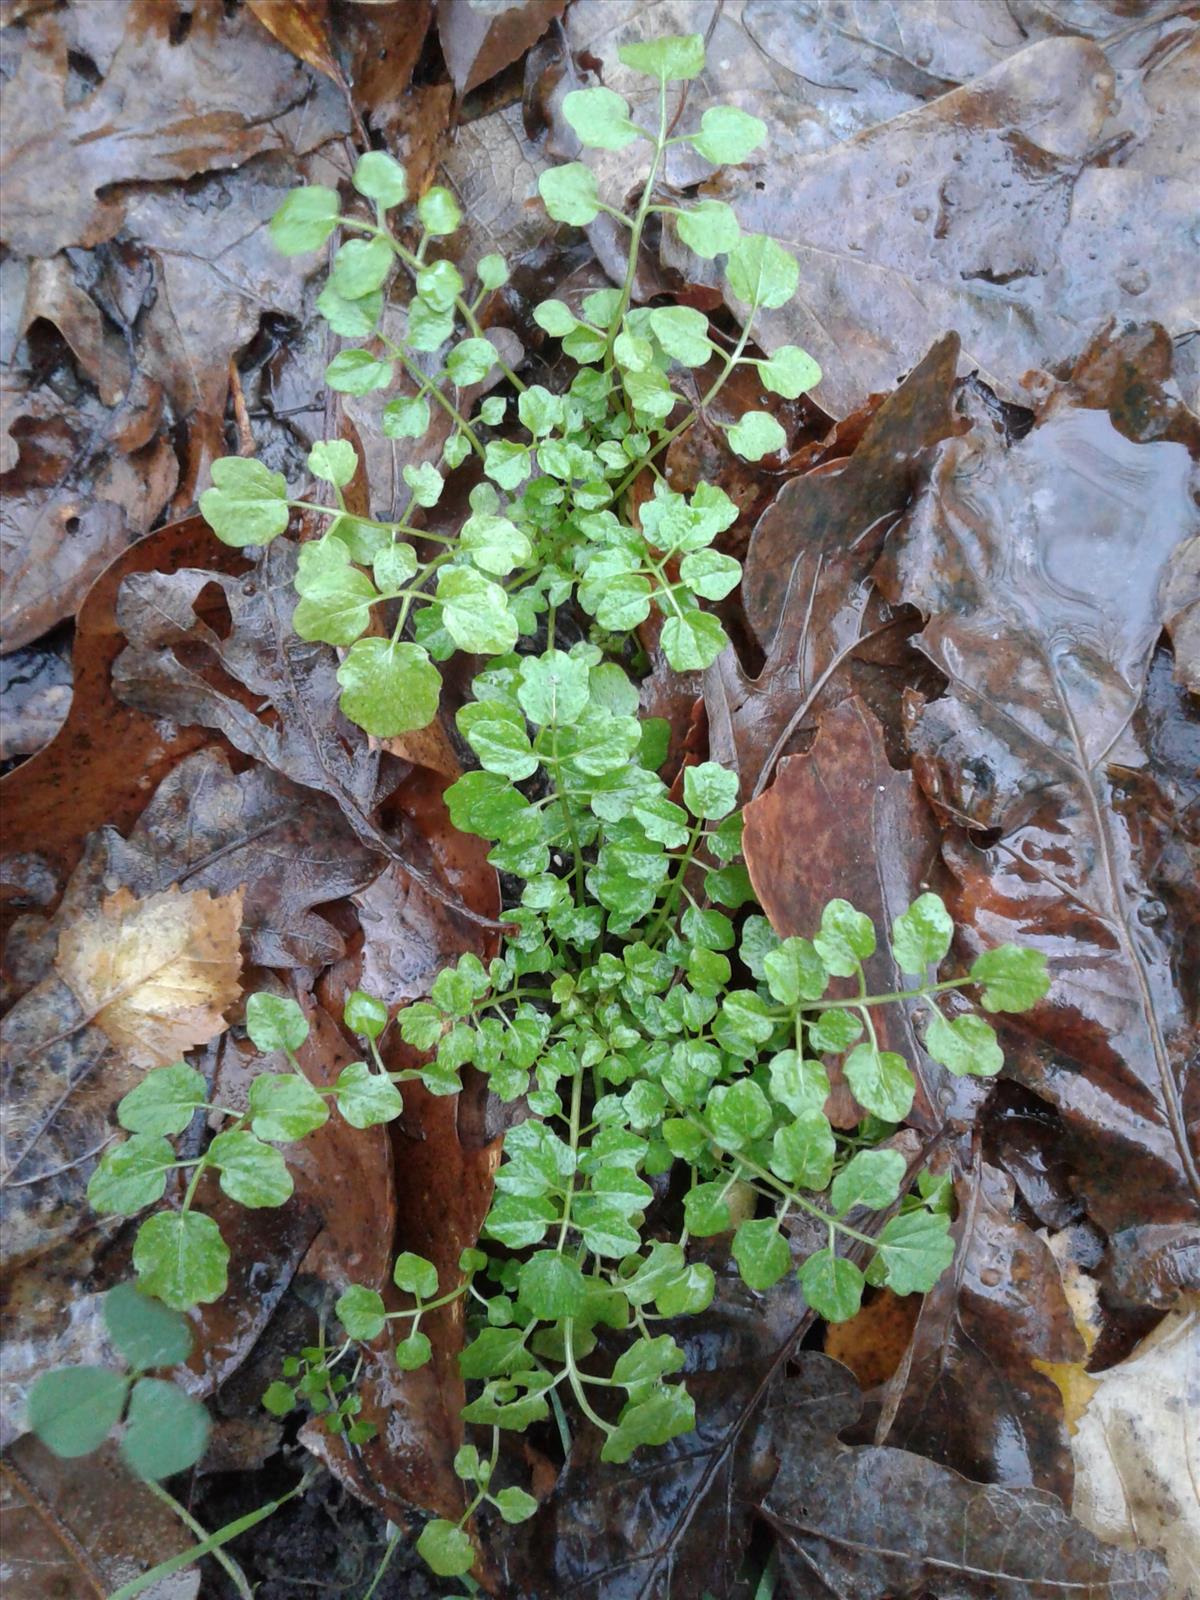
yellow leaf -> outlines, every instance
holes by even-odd
[[[70,925],[60,937],[55,966],[87,1015],[132,1062],[145,1067],[163,1066],[221,1033],[227,1025],[222,1012],[239,997],[241,962],[239,944],[243,890],[215,898],[206,891],[183,892],[176,886],[140,901],[124,886],[105,899],[98,910]]]

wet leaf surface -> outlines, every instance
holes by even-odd
[[[780,1538],[782,1573],[793,1592],[803,1596],[835,1594],[849,1600],[906,1600],[930,1593],[942,1600],[1049,1600],[1072,1594],[1091,1600],[1157,1600],[1166,1593],[1167,1575],[1161,1558],[1145,1548],[1134,1553],[1104,1545],[1068,1514],[1054,1496],[1039,1490],[984,1486],[906,1451],[869,1446],[847,1447],[836,1436],[858,1418],[862,1399],[848,1371],[821,1355],[805,1352],[797,1376],[776,1407],[781,1468],[763,1508]]]

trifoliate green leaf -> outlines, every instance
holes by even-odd
[[[387,403],[383,409],[380,421],[381,430],[387,438],[422,438],[428,430],[431,419],[430,402],[423,396],[398,396]]]
[[[926,1032],[924,1044],[931,1057],[956,1075],[993,1076],[1003,1067],[1003,1053],[993,1029],[977,1015],[969,1014],[950,1019],[935,1011]]]
[[[971,981],[983,985],[982,1004],[988,1012],[1018,1012],[1030,1009],[1048,993],[1049,979],[1045,956],[1039,951],[1007,944],[982,953],[974,962],[969,974]]]
[[[729,253],[725,271],[729,288],[737,299],[752,307],[779,308],[791,298],[798,286],[799,270],[795,258],[765,234],[744,235]]]
[[[704,365],[714,351],[708,337],[708,319],[702,312],[682,305],[655,308],[650,315],[650,325],[659,343],[667,354],[684,365],[691,367]]]
[[[843,1322],[853,1317],[860,1307],[864,1283],[863,1274],[853,1262],[835,1255],[831,1249],[826,1248],[816,1252],[803,1263],[798,1274],[801,1287],[811,1309],[828,1322]]]
[[[268,543],[287,528],[289,517],[286,480],[257,461],[238,457],[227,457],[214,460],[211,470],[213,486],[200,495],[200,511],[208,525],[222,542],[237,548]]]
[[[336,439],[315,442],[306,460],[308,467],[315,477],[340,487],[345,487],[352,479],[358,466],[358,458],[353,446],[348,441]]]
[[[538,190],[549,214],[554,220],[577,226],[586,226],[599,214],[600,202],[595,177],[588,167],[578,161],[547,169],[538,177]]]
[[[216,1223],[210,1217],[193,1211],[179,1212],[163,1211],[149,1217],[141,1226],[134,1246],[133,1263],[142,1288],[172,1309],[184,1311],[199,1303],[209,1303],[220,1298],[226,1290],[229,1253]]]
[[[712,106],[704,111],[699,132],[689,135],[690,142],[700,155],[714,165],[741,163],[755,149],[766,140],[768,128],[759,118],[732,106]]]
[[[453,382],[461,388],[482,382],[497,363],[497,351],[490,341],[481,337],[471,337],[463,340],[450,351],[446,360],[446,368]]]
[[[893,922],[892,951],[897,964],[903,973],[923,974],[929,965],[938,965],[948,952],[953,934],[953,922],[940,897],[932,892],[922,895]]]
[[[740,1224],[734,1236],[732,1252],[743,1281],[752,1289],[765,1290],[774,1286],[790,1269],[792,1264],[789,1247],[773,1217],[745,1221]]]
[[[887,1285],[898,1295],[928,1292],[954,1258],[954,1242],[949,1233],[949,1217],[920,1209],[892,1216],[879,1236],[877,1261],[881,1264]]]
[[[359,193],[389,209],[402,203],[407,197],[407,181],[405,169],[387,153],[373,150],[362,155],[356,164],[352,176],[352,183]]]
[[[888,1122],[900,1122],[911,1109],[915,1088],[914,1079],[903,1057],[897,1053],[878,1050],[872,1043],[862,1043],[849,1053],[844,1064],[844,1072],[854,1096],[864,1108]]]
[[[344,715],[374,737],[389,738],[427,726],[437,714],[442,678],[423,647],[414,643],[367,637],[356,641],[336,672],[343,691],[339,702]]]
[[[680,213],[676,218],[676,226],[680,237],[689,248],[704,259],[714,259],[718,254],[727,253],[736,246],[741,235],[736,215],[726,203],[715,200],[703,200],[699,204]]]
[[[345,1121],[355,1128],[362,1129],[390,1122],[400,1115],[403,1109],[402,1097],[395,1085],[383,1074],[372,1070],[365,1061],[348,1063],[335,1082],[338,1109]]]
[[[349,548],[339,537],[327,535],[319,541],[311,541],[301,544],[295,583],[300,599],[293,614],[293,627],[300,638],[342,646],[350,645],[363,634],[370,621],[370,607],[381,598],[373,583],[359,568],[351,564]]]
[[[785,1181],[815,1191],[823,1191],[829,1183],[836,1152],[836,1146],[831,1126],[821,1110],[813,1108],[803,1111],[791,1122],[777,1129],[773,1137],[770,1165],[773,1172]]]
[[[426,232],[435,236],[444,236],[454,233],[461,224],[462,218],[460,209],[452,193],[444,187],[436,186],[427,191],[417,203],[418,218]]]
[[[469,1572],[474,1563],[475,1553],[470,1537],[461,1527],[445,1519],[437,1518],[428,1522],[417,1540],[417,1551],[434,1573],[441,1577],[461,1576]]]
[[[703,35],[696,33],[688,35],[666,35],[646,41],[622,44],[618,50],[618,57],[623,64],[638,72],[665,82],[694,79],[704,70],[705,52]]]
[[[334,256],[329,281],[336,293],[345,300],[356,300],[379,289],[384,284],[392,265],[394,258],[389,242],[380,236],[369,240],[351,239],[341,245]]]
[[[57,1456],[70,1459],[92,1453],[100,1447],[120,1418],[125,1405],[127,1382],[125,1375],[99,1367],[77,1366],[52,1370],[39,1376],[31,1388],[26,1405],[26,1419],[29,1427],[41,1442]]]
[[[363,395],[391,384],[393,374],[391,362],[374,358],[366,349],[352,348],[340,352],[326,367],[324,377],[328,387],[338,392]]]
[[[147,1133],[133,1135],[123,1142],[109,1147],[89,1179],[86,1192],[89,1203],[98,1214],[130,1216],[159,1200],[165,1191],[167,1173],[174,1166],[176,1159],[174,1147],[162,1136]]]
[[[767,983],[773,997],[783,1005],[791,1006],[820,1000],[828,985],[828,971],[814,943],[801,937],[789,937],[763,958],[763,967]]]
[[[369,1341],[377,1338],[386,1325],[386,1307],[382,1298],[376,1291],[361,1285],[351,1285],[339,1297],[335,1305],[335,1312],[349,1338]]]
[[[769,359],[757,362],[760,379],[765,388],[786,398],[794,399],[812,389],[821,381],[822,373],[819,364],[806,352],[797,346],[785,345],[776,349]]]
[[[641,136],[630,120],[628,103],[618,95],[602,86],[588,89],[571,91],[563,98],[562,113],[585,147],[605,149],[621,149]]]
[[[171,1135],[180,1133],[188,1126],[196,1109],[206,1101],[206,1086],[203,1076],[182,1061],[149,1072],[119,1103],[117,1114],[120,1126],[133,1133]]]
[[[220,1186],[227,1195],[241,1205],[252,1209],[281,1206],[291,1197],[294,1185],[284,1158],[278,1150],[266,1144],[246,1129],[232,1129],[215,1136],[206,1155],[220,1170]]]
[[[315,185],[293,190],[272,216],[269,228],[273,244],[283,254],[289,256],[317,250],[326,241],[335,228],[339,211],[339,199],[335,190]]]
[[[308,1038],[309,1027],[303,1011],[294,999],[261,991],[249,996],[246,1008],[246,1029],[252,1043],[261,1051],[298,1050]]]
[[[443,624],[458,649],[473,653],[502,654],[512,649],[518,637],[516,623],[509,611],[505,591],[478,572],[464,567],[442,568],[439,574],[437,597],[441,603]]]
[[[859,1151],[833,1181],[831,1200],[835,1211],[840,1215],[858,1206],[879,1210],[889,1205],[897,1198],[906,1168],[905,1159],[899,1151],[891,1149]]]
[[[288,1142],[301,1139],[324,1124],[329,1114],[326,1101],[306,1079],[295,1073],[262,1073],[250,1085],[248,1099],[253,1132],[262,1140]]]
[[[771,414],[763,411],[746,411],[737,423],[727,429],[727,437],[731,448],[743,459],[756,462],[768,455],[783,450],[788,439],[783,428]]]
[[[832,976],[849,977],[857,973],[859,963],[874,953],[876,946],[875,930],[869,918],[843,899],[833,899],[823,907],[820,930],[812,943]]]
[[[192,1348],[192,1334],[186,1319],[139,1290],[133,1283],[121,1283],[104,1295],[103,1316],[109,1336],[130,1367],[141,1370],[175,1365],[186,1360]]]

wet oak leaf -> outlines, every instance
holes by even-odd
[[[186,893],[176,887],[140,901],[124,887],[107,897],[96,912],[63,929],[54,965],[88,1017],[137,1065],[160,1068],[176,1060],[186,1051],[209,1041],[227,1027],[224,1012],[240,996],[242,890],[215,898],[203,890]]]

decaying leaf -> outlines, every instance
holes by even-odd
[[[240,889],[216,898],[205,891],[184,892],[176,887],[140,900],[123,887],[105,899],[96,913],[69,926],[61,935],[56,963],[58,974],[71,990],[88,1020],[97,1026],[137,1065],[150,1068],[166,1065],[225,1030],[224,1012],[240,995],[240,931],[243,895]]]
[[[564,8],[566,0],[518,0],[502,7],[484,7],[467,0],[438,0],[438,33],[448,68],[459,97],[493,77],[519,58],[539,37]]]
[[[775,1411],[781,1467],[763,1510],[780,1538],[783,1573],[798,1595],[835,1594],[842,1600],[916,1600],[924,1594],[954,1600],[1163,1600],[1168,1579],[1162,1558],[1146,1548],[1132,1553],[1101,1543],[1048,1492],[980,1484],[906,1451],[871,1446],[847,1447],[836,1436],[858,1418],[862,1399],[848,1371],[822,1355],[804,1352],[795,1381],[782,1394]]]

